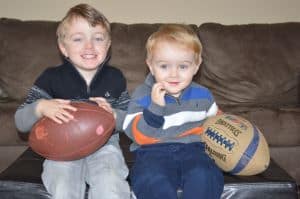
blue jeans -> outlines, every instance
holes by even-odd
[[[83,199],[84,197],[86,186],[86,182],[90,186],[88,195],[89,199],[130,199],[130,189],[127,181],[126,180],[128,173],[128,169],[126,165],[121,151],[119,147],[109,144],[102,147],[94,153],[82,159],[73,161],[57,161],[45,160],[43,167],[42,179],[47,191],[51,194],[53,199]]]
[[[132,188],[137,198],[138,199],[177,199],[177,190],[182,188],[182,199],[219,199],[223,191],[224,183],[223,173],[215,164],[213,160],[205,153],[204,144],[202,143],[192,143],[188,144],[176,143],[168,143],[166,144],[160,144],[144,146],[136,150],[136,160],[131,172],[130,177]]]

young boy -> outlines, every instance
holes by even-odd
[[[76,111],[76,108],[70,105],[70,100],[83,101],[93,100],[101,106],[112,112],[111,106],[116,109],[126,109],[129,101],[129,97],[126,87],[126,81],[121,71],[106,64],[111,41],[110,34],[110,25],[107,19],[98,11],[89,5],[84,4],[80,4],[70,9],[59,25],[57,31],[59,49],[65,57],[65,63],[59,66],[46,69],[38,78],[32,87],[26,100],[17,110],[15,116],[16,127],[23,132],[28,132],[36,121],[43,116],[48,117],[60,124],[72,120],[72,111]],[[79,160],[69,161],[59,161],[45,160],[43,165],[42,180],[47,190],[52,196],[53,199],[83,199],[85,194],[86,182],[89,186],[89,199],[126,199],[130,198],[130,190],[126,178],[129,173],[119,146],[119,138],[117,133],[114,133],[107,143],[97,151],[86,157]],[[117,124],[115,129],[122,129],[121,125],[123,121],[120,117],[121,110],[115,112]]]
[[[138,199],[177,199],[177,189],[182,189],[182,199],[215,199],[220,198],[223,190],[223,176],[220,170],[205,152],[204,145],[199,135],[202,131],[201,125],[206,118],[217,114],[218,109],[211,93],[208,89],[193,82],[192,79],[198,70],[201,63],[201,44],[197,36],[189,26],[174,24],[163,26],[156,32],[150,36],[146,44],[147,54],[146,62],[150,70],[150,74],[146,78],[145,82],[134,91],[123,126],[126,133],[134,142],[130,149],[135,151],[136,158],[130,178],[133,191]]]

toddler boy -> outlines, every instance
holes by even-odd
[[[205,147],[199,135],[202,131],[201,125],[206,118],[217,114],[218,108],[210,91],[206,88],[192,81],[193,77],[197,72],[201,63],[201,44],[196,34],[188,25],[172,24],[163,26],[149,37],[146,45],[147,53],[146,61],[150,71],[144,83],[134,91],[123,126],[126,133],[134,142],[130,149],[135,152],[136,158],[130,176],[133,191],[138,199],[177,199],[177,189],[182,189],[182,199],[219,199],[222,193],[224,184],[222,172],[205,152]]]

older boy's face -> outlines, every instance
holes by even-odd
[[[93,71],[97,69],[99,65],[103,62],[107,54],[107,52],[110,46],[110,38],[106,30],[100,25],[94,27],[90,26],[88,22],[84,19],[79,17],[73,20],[69,24],[66,29],[66,34],[63,42],[60,42],[59,45],[60,49],[64,55],[70,59],[74,66],[81,70],[88,71]]]
[[[182,90],[186,88],[192,81],[193,76],[195,75],[199,67],[199,63],[195,63],[195,53],[190,49],[178,44],[164,41],[166,42],[158,42],[153,50],[152,55],[147,61],[147,63],[152,74],[155,78],[157,83],[161,83],[166,92],[171,95],[177,97],[181,94]]]

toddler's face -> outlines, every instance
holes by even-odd
[[[167,93],[175,97],[177,97],[181,94],[182,90],[186,88],[192,81],[193,76],[195,75],[200,65],[195,63],[195,54],[193,50],[184,46],[174,43],[165,41],[161,42],[158,42],[154,48],[151,57],[146,61],[152,74],[155,77],[156,81],[162,84]]]
[[[60,49],[64,55],[70,59],[74,66],[81,70],[90,71],[97,70],[98,66],[103,62],[107,54],[107,52],[110,46],[110,38],[106,30],[100,24],[94,27],[90,26],[88,22],[84,19],[79,17],[79,18],[74,19],[67,25],[66,30],[66,34],[63,42],[59,44]]]

